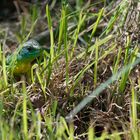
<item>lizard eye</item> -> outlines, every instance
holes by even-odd
[[[28,51],[32,51],[34,49],[30,46],[28,47],[27,48]]]

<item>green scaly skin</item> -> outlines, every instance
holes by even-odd
[[[8,64],[10,69],[10,66],[13,70],[13,73],[16,75],[27,73],[30,69],[31,67],[31,63],[37,58],[42,55],[42,54],[45,49],[48,53],[49,51],[50,50],[46,48],[42,48],[37,41],[33,40],[30,40],[26,42],[21,46],[17,48],[16,52],[7,57],[6,64],[7,62],[7,66]]]

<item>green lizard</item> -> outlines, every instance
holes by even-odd
[[[49,52],[49,48],[45,48],[41,47],[37,41],[33,40],[30,40],[26,42],[21,46],[16,49],[15,53],[14,53],[7,57],[6,62],[10,69],[11,68],[13,72],[13,74],[17,75],[27,73],[30,69],[32,65],[32,62],[37,58],[42,55],[42,54],[45,49],[48,53]]]

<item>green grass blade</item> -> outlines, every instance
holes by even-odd
[[[27,119],[27,97],[26,93],[27,95],[25,82],[22,83],[23,97],[23,129],[24,139],[27,140],[28,140],[28,132]],[[24,80],[24,77],[23,78]]]
[[[74,43],[72,49],[70,57],[71,56],[72,59],[74,51],[77,43],[79,32],[85,20],[86,16],[87,15],[83,15],[83,11],[81,11],[79,15],[79,21],[76,29],[74,34],[72,38],[74,39]]]
[[[64,20],[64,47],[65,53],[66,67],[66,83],[68,87],[69,77],[69,65],[68,67],[69,63],[69,59],[68,48],[67,33],[67,7],[68,6],[64,5],[63,10],[64,14],[63,12],[64,18],[63,16]]]
[[[97,74],[98,66],[97,68],[98,62],[98,52],[99,54],[98,49],[99,46],[97,45],[95,48],[95,58],[94,71],[94,87],[96,87],[97,81]]]
[[[88,140],[94,140],[94,131],[93,127],[89,127],[88,134]]]
[[[114,66],[113,71],[114,74],[118,71],[120,59],[121,59],[122,48],[119,48],[117,58],[116,58]]]
[[[90,39],[89,46],[91,43],[91,41],[97,29],[99,23],[103,14],[104,10],[104,8],[102,8],[98,14],[98,17],[95,23],[91,34]]]
[[[131,119],[129,120],[131,120],[131,124],[132,136],[134,140],[138,140],[139,139],[138,135],[138,131],[137,120],[138,119],[137,116],[137,103],[136,105],[137,101],[137,94],[134,88],[133,81],[130,80],[132,88],[131,86],[131,95],[132,93],[131,98],[131,110],[130,115]]]
[[[52,71],[52,64],[54,57],[54,39],[53,30],[51,17],[49,7],[50,6],[46,5],[46,14],[48,23],[48,27],[50,31],[50,40],[51,44],[50,49],[50,61],[48,67],[48,72],[47,85],[49,84],[50,79]]]
[[[46,5],[46,14],[48,23],[48,27],[50,31],[50,38],[51,44],[50,49],[51,63],[53,61],[54,57],[54,39],[53,30],[51,17],[49,7],[50,6]]]

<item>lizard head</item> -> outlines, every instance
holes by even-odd
[[[7,58],[6,62],[7,64],[11,64],[12,65],[11,61],[12,62],[13,60],[15,69],[18,69],[20,72],[19,68],[20,70],[22,66],[26,71],[26,67],[28,70],[28,66],[30,66],[33,61],[40,56],[41,56],[44,50],[49,51],[49,49],[44,48],[40,46],[38,42],[34,40],[30,40],[26,42],[17,48],[16,52],[11,55],[8,57]],[[27,64],[27,68],[26,66]],[[21,72],[22,74],[22,71]]]
[[[17,62],[31,62],[42,54],[43,50],[42,46],[41,48],[39,44],[39,43],[34,40],[29,40],[31,41],[27,41],[27,42],[23,44],[22,48],[20,49],[18,54],[17,55]]]
[[[14,60],[18,63],[19,62],[23,63],[21,62],[31,62],[37,58],[37,57],[41,56],[44,50],[49,51],[49,49],[41,47],[37,41],[33,40],[30,40],[26,42],[17,48],[16,53],[14,53],[7,57],[6,63],[9,64],[11,64],[9,63],[13,60],[14,56],[16,59]]]

